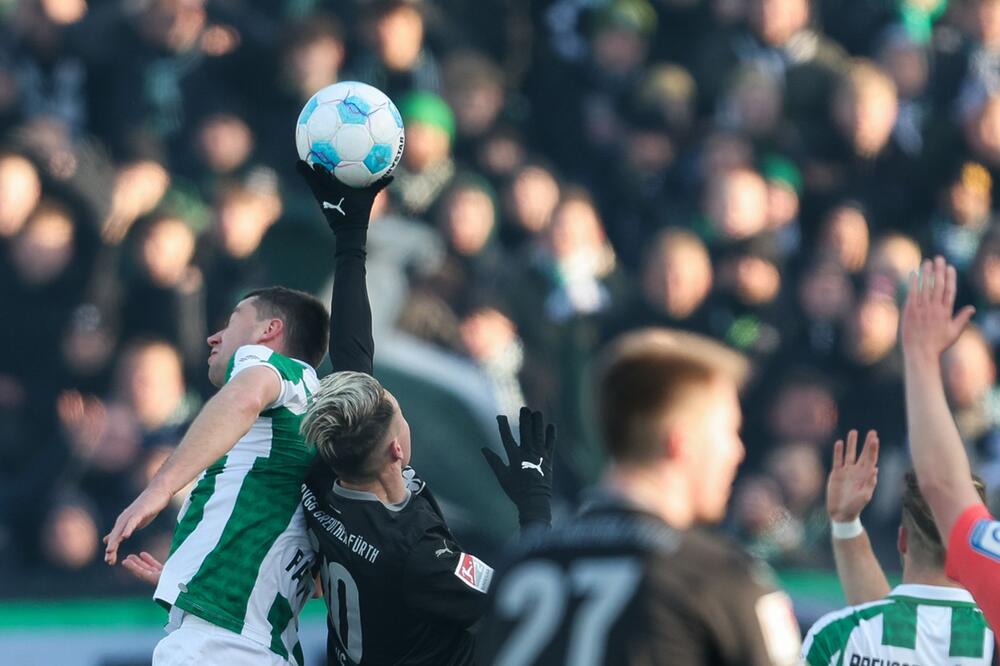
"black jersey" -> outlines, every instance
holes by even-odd
[[[480,638],[479,662],[499,666],[561,666],[565,664],[655,666],[797,663],[800,636],[788,597],[773,586],[765,572],[734,543],[699,530],[676,531],[657,518],[616,499],[601,498],[564,526],[523,537],[505,564],[498,569],[491,591],[489,618]]]
[[[370,493],[345,489],[325,474],[313,474],[303,489],[303,501],[310,530],[322,559],[321,573],[328,612],[328,661],[332,664],[421,664],[442,666],[472,663],[474,643],[469,627],[484,615],[492,570],[473,556],[463,553],[449,530],[429,489],[408,470],[409,497],[398,505],[386,506]]]

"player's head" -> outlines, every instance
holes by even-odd
[[[301,431],[306,441],[315,446],[320,456],[340,478],[353,483],[364,483],[376,479],[387,466],[410,464],[410,430],[397,401],[375,378],[364,373],[346,371],[331,374],[323,379],[301,424]]]
[[[911,470],[904,476],[904,489],[902,499],[902,516],[897,545],[904,562],[904,569],[911,567],[935,570],[945,568],[946,545],[942,540],[930,508],[919,488],[916,474]],[[983,481],[974,474],[972,479],[977,492],[985,504],[986,492]]]
[[[323,304],[310,294],[282,287],[271,287],[250,292],[237,304],[224,328],[210,336],[207,341],[211,349],[208,361],[210,381],[218,387],[225,382],[226,370],[235,351],[243,345],[256,344],[265,345],[286,356],[303,361],[315,367],[321,363],[326,349],[329,327],[329,316]]]
[[[599,376],[599,422],[607,450],[614,464],[622,468],[669,471],[673,486],[663,488],[673,501],[685,503],[694,520],[713,522],[723,517],[737,467],[745,455],[739,433],[741,422],[738,388],[747,370],[747,363],[739,354],[701,336],[663,329],[647,329],[623,336],[614,342],[606,354]]]

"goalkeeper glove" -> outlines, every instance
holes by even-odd
[[[507,417],[502,415],[497,417],[499,432],[509,462],[506,466],[500,457],[492,450],[483,447],[482,452],[506,494],[518,508],[520,525],[524,528],[533,523],[541,523],[548,526],[551,522],[552,462],[556,438],[555,426],[551,424],[545,426],[542,412],[532,412],[527,406],[520,409],[520,447],[514,439]]]
[[[393,176],[385,177],[363,188],[350,187],[342,183],[329,171],[319,164],[310,165],[301,159],[297,164],[297,170],[306,182],[320,206],[328,224],[335,233],[342,229],[367,227],[374,200],[378,193],[392,182]]]

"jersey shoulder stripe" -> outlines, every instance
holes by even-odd
[[[833,612],[821,617],[808,632],[802,648],[805,662],[810,666],[828,666],[841,653],[851,633],[865,620],[882,613],[884,608],[892,603],[887,598]]]
[[[899,590],[923,587],[927,595],[896,593],[881,600],[831,613],[820,619],[808,633],[803,646],[803,660],[811,666],[829,666],[852,662],[856,659],[884,659],[888,662],[898,660],[902,663],[939,663],[942,658],[960,658],[972,660],[966,663],[981,663],[993,648],[993,637],[979,608],[971,601],[951,589],[912,585],[900,586]]]

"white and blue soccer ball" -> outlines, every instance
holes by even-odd
[[[390,173],[399,162],[404,146],[404,131],[402,118],[394,103],[379,89],[364,83],[353,81],[344,81],[326,87],[320,90],[307,102],[299,116],[296,127],[296,146],[300,158],[311,164],[318,164],[330,170],[338,180],[351,187],[365,187]]]

